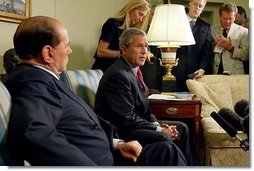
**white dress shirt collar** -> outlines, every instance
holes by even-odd
[[[48,69],[44,67],[37,65],[32,65],[43,70],[49,73],[59,80],[59,78],[55,73]]]

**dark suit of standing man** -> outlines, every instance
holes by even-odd
[[[135,140],[126,142],[117,139],[113,139],[111,126],[103,120],[98,118],[91,108],[79,97],[66,87],[64,83],[59,80],[59,74],[65,70],[68,62],[68,57],[72,52],[68,42],[70,42],[66,28],[58,21],[52,18],[43,16],[39,16],[26,19],[18,26],[13,39],[16,52],[20,59],[20,64],[18,64],[8,76],[5,84],[9,91],[12,97],[12,106],[8,128],[7,139],[7,147],[14,165],[23,165],[26,159],[31,165],[44,166],[106,166],[132,164],[133,165],[162,165],[166,166],[179,165],[187,165],[183,155],[176,145],[166,141],[145,146],[141,146],[139,142]]]
[[[213,53],[212,50],[212,37],[210,24],[209,24],[200,18],[199,17],[206,4],[206,0],[190,0],[188,7],[188,12],[187,14],[189,21],[194,21],[194,25],[192,29],[193,34],[196,44],[188,46],[183,46],[177,50],[177,58],[179,58],[178,65],[172,69],[172,73],[176,78],[177,83],[176,87],[177,91],[188,91],[186,84],[186,80],[189,78],[201,78],[205,74],[211,73],[211,65]],[[195,74],[189,77],[188,74]]]
[[[133,28],[124,30],[120,37],[120,50],[122,57],[109,67],[102,77],[96,94],[95,107],[95,112],[115,126],[120,138],[128,141],[137,139],[143,146],[149,144],[162,141],[174,142],[178,145],[185,155],[189,165],[193,164],[189,143],[189,131],[187,125],[181,122],[169,122],[170,126],[167,124],[160,125],[155,116],[151,112],[146,94],[147,94],[147,89],[138,78],[139,66],[142,66],[146,60],[148,51],[148,44],[145,32],[135,28]]]

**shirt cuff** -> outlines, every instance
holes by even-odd
[[[156,130],[157,132],[161,132],[161,127],[159,126],[157,126]]]
[[[153,122],[151,123],[155,126],[160,126],[159,122],[155,121],[157,122]]]
[[[116,148],[116,145],[120,142],[124,143],[124,141],[120,139],[113,139],[113,147]]]
[[[200,69],[203,73],[204,75],[205,71],[202,69]]]

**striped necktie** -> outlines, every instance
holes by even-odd
[[[145,96],[146,94],[146,92],[148,88],[147,87],[144,82],[142,72],[141,73],[140,68],[137,69],[137,74],[138,80],[140,84],[142,87],[142,89]]]

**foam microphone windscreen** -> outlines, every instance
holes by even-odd
[[[245,110],[249,105],[249,101],[244,99],[243,99],[239,101],[235,104],[234,109],[237,114],[243,118],[247,115],[245,111]]]
[[[243,118],[241,117],[233,111],[231,109],[227,108],[221,108],[218,113],[218,115],[219,115],[231,125],[237,130],[242,131],[243,129],[242,124]]]
[[[212,118],[225,130],[228,134],[229,135],[232,137],[235,137],[237,133],[237,130],[235,129],[226,121],[219,115],[215,112],[212,112],[211,115]]]

